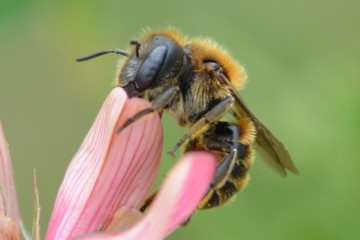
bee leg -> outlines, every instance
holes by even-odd
[[[191,215],[184,221],[186,222],[181,223],[181,227],[183,227],[187,226],[191,219],[192,215]]]
[[[142,206],[142,207],[138,210],[143,213],[147,210],[154,200],[155,196],[156,198],[157,192],[156,190],[156,192],[152,194],[152,195],[147,198]],[[184,227],[190,222],[191,218],[191,216],[186,220],[184,221],[186,222],[181,223],[181,226]]]
[[[203,133],[208,130],[209,126],[209,124],[218,120],[227,112],[229,111],[231,106],[234,101],[233,97],[228,97],[216,105],[211,109],[202,117],[192,125],[185,135],[183,135],[173,148],[168,152],[170,155],[174,156],[175,152],[187,141],[190,139],[195,137]]]
[[[217,166],[214,177],[211,183],[211,187],[212,185],[215,189],[216,187],[217,186],[222,186],[229,177],[236,161],[237,160],[236,155],[237,157],[237,149],[234,148],[218,166]]]
[[[156,192],[152,194],[152,195],[147,198],[142,206],[139,210],[139,211],[143,213],[147,210],[154,200],[155,196],[156,198],[157,192],[156,190]],[[186,222],[181,223],[181,226],[184,227],[190,222],[191,218],[191,216],[190,216],[184,221]]]
[[[180,89],[176,86],[168,89],[156,98],[153,102],[153,104],[151,108],[146,108],[137,113],[132,117],[127,120],[123,125],[123,126],[117,129],[117,133],[119,133],[127,127],[141,118],[146,115],[156,111],[160,111],[166,107],[174,98],[178,93]]]
[[[235,148],[231,150],[231,151],[221,163],[216,168],[214,177],[211,183],[208,191],[200,203],[198,207],[198,209],[206,209],[214,207],[216,207],[222,204],[221,198],[219,196],[218,190],[219,190],[225,185],[229,178],[233,170],[237,160],[237,149]]]
[[[142,206],[139,210],[142,212],[145,212],[152,203],[157,194],[157,190],[156,192],[152,194],[152,195],[147,198]]]

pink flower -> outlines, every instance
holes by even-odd
[[[0,240],[19,240],[21,233],[24,239],[30,239],[30,237],[26,231],[23,225],[21,217],[19,212],[19,208],[17,199],[16,190],[11,160],[7,142],[5,136],[2,126],[0,121]],[[39,218],[40,211],[35,172],[34,173],[34,215],[32,237],[33,240],[39,240],[40,238],[39,231],[40,233],[40,228],[39,224],[40,216]]]
[[[138,99],[128,99],[124,91],[117,87],[111,92],[101,109],[91,129],[71,162],[60,187],[48,228],[46,239],[163,239],[189,218],[208,189],[211,180],[215,169],[215,159],[212,155],[205,153],[189,153],[180,160],[167,176],[165,182],[154,201],[145,214],[138,211],[146,199],[156,176],[160,162],[163,139],[162,129],[159,114],[153,113],[141,119],[118,134],[116,130],[131,116],[140,110],[150,106],[148,102]],[[22,226],[16,202],[16,196],[11,167],[11,163],[2,131],[0,128],[0,141],[1,159],[0,180],[1,188],[6,190],[5,200],[16,206],[13,210],[1,215],[4,211],[0,207],[0,239],[6,231],[12,228],[11,224],[5,225],[1,222],[3,216],[9,217],[14,220],[14,226]],[[15,227],[15,231],[19,237],[19,230]]]

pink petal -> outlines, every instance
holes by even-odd
[[[191,153],[182,158],[172,170],[168,176],[164,184],[150,208],[143,218],[135,226],[124,232],[117,234],[97,234],[90,236],[86,236],[77,239],[116,240],[118,239],[125,240],[149,239],[154,240],[163,239],[189,218],[198,205],[208,189],[215,170],[215,157],[207,153]]]
[[[22,225],[17,199],[15,182],[13,172],[12,164],[9,151],[8,144],[5,137],[1,123],[0,124],[0,188],[2,192],[0,196],[0,216],[5,215],[11,218],[15,222],[18,227]]]
[[[216,161],[215,157],[211,154],[203,152],[196,152],[187,154],[188,161],[191,161],[192,163],[191,169],[188,174],[187,179],[183,186],[182,191],[175,208],[172,213],[171,217],[166,226],[165,236],[169,235],[173,231],[187,220],[196,209],[198,205],[208,190],[214,175],[216,166]]]
[[[113,219],[110,224],[106,230],[106,233],[116,233],[121,232],[127,230],[137,223],[143,216],[143,213],[137,209],[124,206],[121,206],[115,213]]]
[[[118,134],[116,130],[130,117],[142,109],[150,106],[148,102],[138,99],[128,99],[124,91],[120,88],[116,88],[110,94],[105,101],[93,125],[83,143],[71,162],[59,191],[48,229],[46,239],[65,239],[86,233],[98,231],[109,218],[120,206],[125,205],[130,207],[139,208],[148,194],[156,175],[161,157],[163,134],[159,115],[155,113],[141,119]]]
[[[0,239],[3,240],[20,240],[20,238],[17,225],[16,224],[10,217],[6,217],[2,216],[4,217],[0,217]]]

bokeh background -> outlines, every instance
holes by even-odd
[[[360,108],[360,32],[359,1],[314,0],[294,1],[277,0],[269,1],[216,1],[212,0],[184,1],[42,1],[0,0],[0,118],[10,144],[22,214],[26,224],[30,229],[32,216],[32,169],[37,168],[42,210],[42,234],[45,234],[57,190],[68,163],[78,148],[112,85],[119,56],[109,55],[80,64],[73,60],[78,56],[107,48],[123,48],[145,27],[158,28],[175,25],[191,36],[210,36],[226,47],[247,69],[250,80],[241,94],[251,109],[287,146],[301,172],[300,176],[290,175],[286,178],[279,177],[258,158],[251,172],[251,182],[247,189],[240,194],[234,202],[224,207],[196,213],[188,226],[178,230],[168,239],[357,239],[360,235],[360,156],[359,152]],[[165,153],[176,141],[182,132],[170,117],[165,117],[164,121],[166,134],[161,175],[176,161]]]

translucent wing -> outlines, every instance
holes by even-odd
[[[256,142],[259,147],[258,149],[264,160],[280,174],[283,176],[286,176],[286,169],[298,175],[299,171],[292,161],[290,156],[288,152],[285,148],[283,144],[260,122],[258,120],[256,126],[258,132]]]
[[[272,168],[282,176],[286,176],[287,172],[286,173],[286,169],[295,174],[299,174],[299,171],[294,164],[288,152],[280,141],[254,116],[246,106],[244,102],[226,77],[222,75],[218,76],[220,81],[228,86],[230,90],[232,96],[235,100],[235,104],[234,115],[237,117],[247,117],[251,119],[254,123],[257,131],[256,143],[259,151],[262,156],[263,160],[269,164]]]

